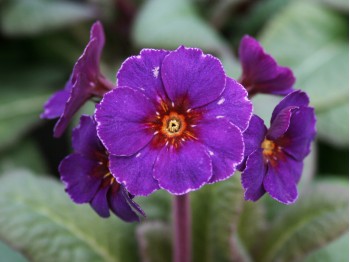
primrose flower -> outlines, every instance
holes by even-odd
[[[135,195],[148,195],[160,187],[177,196],[197,189],[207,183],[212,183],[230,178],[235,170],[236,165],[242,161],[244,147],[242,133],[247,127],[251,117],[252,105],[247,98],[247,93],[243,87],[233,79],[227,77],[219,60],[211,55],[205,55],[200,49],[181,47],[174,51],[143,49],[139,56],[131,57],[124,62],[117,75],[118,88],[106,94],[96,108],[95,114],[98,135],[110,154],[110,169],[117,181],[124,184],[128,191]]]
[[[247,35],[242,38],[239,48],[239,57],[242,67],[242,74],[239,81],[247,90],[250,97],[258,93],[262,93],[280,95],[286,95],[293,91],[293,85],[295,82],[295,78],[292,71],[286,67],[279,66],[276,62],[273,57],[265,53],[258,41]]]
[[[244,164],[239,167],[244,170],[241,177],[243,186],[245,190],[245,199],[255,201],[259,199],[267,191],[271,197],[280,202],[286,204],[291,204],[295,202],[298,196],[297,185],[301,176],[303,165],[303,159],[309,154],[311,143],[315,136],[316,132],[315,126],[316,122],[314,109],[308,106],[309,100],[305,92],[299,91],[295,91],[284,98],[276,107],[273,112],[271,120],[271,125],[269,129],[265,127],[263,120],[256,116],[252,116],[248,129],[244,132],[245,148],[245,159]]]
[[[91,29],[90,36],[90,40],[83,53],[74,66],[71,76],[64,89],[57,92],[51,96],[44,106],[44,111],[41,115],[41,118],[50,119],[59,118],[59,119],[54,128],[54,136],[57,137],[61,136],[73,116],[85,102],[95,96],[100,97],[105,93],[114,88],[114,85],[109,82],[100,72],[99,67],[100,59],[105,40],[102,24],[99,22],[95,22]]]
[[[80,125],[73,130],[72,142],[75,153],[68,156],[61,162],[59,169],[61,176],[61,180],[65,183],[67,192],[75,203],[90,203],[91,207],[102,217],[109,217],[111,211],[126,222],[139,221],[137,212],[144,216],[142,209],[132,200],[133,196],[128,193],[123,185],[119,184],[111,174],[108,167],[108,156],[105,149],[99,140],[96,133],[96,125],[92,117],[86,116],[82,116],[80,120]]]

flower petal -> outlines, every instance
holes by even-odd
[[[265,194],[265,190],[263,185],[263,181],[267,170],[267,166],[265,165],[262,153],[262,149],[259,148],[253,152],[248,157],[246,165],[246,169],[244,171],[241,176],[242,185],[245,190],[244,196],[246,200],[256,201]]]
[[[155,109],[149,98],[148,98],[140,92],[131,88],[119,87],[106,94],[100,103],[96,106],[95,117],[97,124],[97,133],[102,142],[110,154],[120,156],[133,155],[150,142],[153,136],[153,132],[147,124],[147,120],[150,116],[155,115],[156,110]]]
[[[280,112],[275,118],[270,127],[266,135],[267,139],[271,140],[275,140],[284,135],[287,130],[289,127],[292,114],[296,109],[292,107],[288,107],[281,111]]]
[[[103,186],[99,188],[96,194],[90,203],[91,206],[100,217],[106,218],[110,216],[108,200],[107,199],[107,194],[110,188],[109,184],[108,186]]]
[[[242,82],[245,87],[248,88],[250,96],[256,93],[267,93],[281,95],[285,95],[289,93],[293,90],[292,87],[295,81],[295,78],[292,72],[289,68],[279,66],[271,56],[265,53],[260,43],[250,36],[243,36],[239,49],[239,56],[243,69],[242,78]]]
[[[271,120],[271,124],[272,123],[279,113],[284,109],[288,107],[303,107],[303,106],[307,107],[309,103],[309,99],[306,93],[300,90],[297,90],[283,98],[275,108],[272,114]]]
[[[267,130],[266,126],[264,125],[264,121],[259,117],[255,115],[253,115],[250,121],[249,126],[245,131],[243,134],[244,144],[245,144],[244,159],[241,164],[236,168],[241,171],[245,170],[245,163],[246,161],[248,156],[257,149],[260,148],[263,141],[265,137]]]
[[[302,162],[298,162],[287,156],[285,160],[279,160],[276,166],[268,165],[267,173],[264,180],[264,187],[267,192],[271,195],[271,197],[280,202],[286,204],[291,204],[295,202],[298,197],[298,193],[296,184],[300,177],[302,169]]]
[[[160,99],[165,100],[166,96],[160,73],[162,69],[161,66],[165,56],[169,53],[169,51],[163,50],[143,49],[139,56],[133,56],[127,59],[122,65],[117,75],[117,86],[126,86],[143,92],[147,96],[151,99]]]
[[[213,174],[208,183],[213,183],[227,179],[233,175],[237,165],[242,161],[244,148],[243,137],[239,128],[234,125],[225,118],[218,119],[202,122],[195,127],[199,142],[203,143],[206,147],[212,160],[212,164]]]
[[[83,53],[79,58],[75,65],[73,70],[73,74],[77,76],[81,74],[84,80],[89,80],[86,82],[92,81],[97,78],[100,72],[99,68],[102,51],[105,43],[105,39],[103,27],[101,23],[98,21],[92,25],[90,32],[90,40],[85,49]],[[89,86],[85,87],[86,88]]]
[[[119,157],[110,155],[110,168],[111,172],[118,182],[123,184],[130,193],[134,195],[141,195],[145,196],[150,194],[159,188],[158,183],[153,177],[153,167],[159,152],[159,151],[154,149],[149,145],[144,148],[134,155],[127,157]]]
[[[135,212],[130,206],[127,200],[126,199],[128,196],[123,187],[122,189],[122,185],[116,192],[112,187],[108,193],[108,200],[110,208],[115,215],[116,215],[123,220],[127,222],[133,222],[137,221],[138,222],[140,220],[138,216]]]
[[[301,161],[308,155],[310,151],[311,143],[315,137],[316,133],[316,120],[314,110],[313,108],[306,108],[304,107],[294,111],[290,120],[290,124],[288,129],[285,135],[285,142],[281,145],[284,147],[284,151],[286,152],[296,160]],[[282,144],[279,140],[277,143]]]
[[[44,105],[44,112],[39,116],[43,119],[52,119],[60,117],[62,114],[67,101],[69,98],[70,94],[70,90],[63,89],[56,92],[52,95]]]
[[[170,99],[176,104],[188,103],[189,107],[194,108],[208,104],[218,98],[224,90],[226,78],[221,62],[216,58],[210,55],[204,55],[200,49],[180,47],[166,56],[163,62],[161,74],[165,89]]]
[[[180,145],[179,148],[168,146],[163,147],[156,161],[154,168],[154,178],[159,181],[159,186],[173,194],[178,195],[184,194],[194,190],[198,189],[208,182],[212,175],[212,163],[209,154],[203,145],[195,141],[187,141]]]
[[[252,103],[248,100],[247,96],[248,94],[241,84],[232,79],[228,77],[226,79],[226,85],[225,89],[223,93],[218,99],[202,108],[200,108],[204,110],[206,118],[216,118],[222,116],[226,118],[243,131],[248,127],[249,121],[252,115]]]
[[[85,158],[77,154],[71,154],[64,159],[61,163],[59,167],[59,171],[61,176],[61,179],[66,186],[66,191],[70,196],[73,201],[77,203],[86,203],[91,201],[95,195],[101,183],[101,179],[96,176],[92,176],[92,171],[97,167],[98,163]]]
[[[103,155],[105,152],[104,148],[102,145],[97,135],[96,124],[91,116],[84,115],[81,116],[79,126],[73,129],[72,136],[72,142],[75,153],[79,153],[84,156],[91,159],[96,159],[96,152],[101,152]]]
[[[74,115],[85,103],[85,102],[89,100],[92,96],[86,88],[81,88],[81,84],[80,77],[78,77],[75,83],[72,88],[70,95],[65,105],[65,107],[63,113],[57,122],[54,128],[54,137],[60,137],[63,133],[67,127],[71,119]]]

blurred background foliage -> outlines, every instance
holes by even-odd
[[[192,194],[194,261],[348,261],[348,185],[349,163],[349,35],[349,3],[345,0],[150,0],[61,0],[0,0],[0,262],[39,261],[169,261],[171,255],[170,196],[161,191],[148,198],[137,199],[148,215],[147,219],[139,225],[127,225],[115,218],[105,220],[98,217],[86,206],[76,206],[66,196],[57,171],[58,164],[70,151],[70,130],[60,139],[52,139],[53,121],[43,121],[39,119],[43,104],[53,92],[63,87],[69,76],[75,61],[79,57],[88,41],[90,25],[97,19],[103,22],[107,39],[102,61],[102,72],[114,82],[115,74],[123,60],[128,56],[138,54],[140,49],[148,47],[174,49],[182,44],[201,48],[221,59],[229,76],[238,77],[241,73],[236,51],[243,34],[249,34],[261,41],[266,51],[274,56],[280,64],[291,67],[297,78],[296,87],[305,90],[310,96],[318,118],[318,135],[311,154],[306,160],[302,181],[299,188],[301,193],[298,203],[290,207],[279,204],[266,197],[256,203],[244,202],[238,174],[225,182],[209,185]],[[281,98],[259,95],[253,100],[256,113],[268,123],[272,110]],[[95,105],[91,101],[80,112],[92,113]]]

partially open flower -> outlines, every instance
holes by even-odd
[[[245,190],[245,199],[255,201],[259,199],[267,191],[274,199],[285,204],[290,204],[295,202],[298,196],[297,185],[301,176],[303,165],[303,159],[310,153],[310,145],[316,134],[316,120],[313,108],[308,106],[309,100],[306,94],[300,91],[295,91],[284,98],[276,107],[273,112],[271,120],[271,125],[269,129],[265,127],[263,120],[256,116],[252,116],[248,129],[244,132],[245,148],[245,159],[240,169],[245,171],[242,174],[242,184]]]
[[[108,217],[110,214],[110,210],[116,215],[125,221],[129,222],[136,221],[140,221],[137,212],[144,216],[142,209],[132,200],[133,196],[128,193],[123,185],[117,182],[110,172],[108,165],[108,155],[105,149],[99,140],[96,133],[96,125],[93,119],[88,116],[82,116],[80,120],[80,125],[73,130],[73,137],[72,141],[75,152],[64,159],[61,163],[59,169],[61,176],[61,180],[65,183],[67,192],[75,203],[89,203],[96,212],[102,217]]]
[[[248,92],[250,97],[258,93],[281,95],[286,95],[293,91],[293,85],[295,82],[295,78],[292,71],[286,67],[279,66],[276,62],[273,57],[265,53],[261,45],[252,37],[246,35],[242,39],[239,48],[239,57],[242,67],[242,74],[239,82],[245,87]]]
[[[237,164],[241,162],[244,149],[242,131],[246,129],[252,112],[251,102],[247,98],[247,93],[240,84],[226,76],[219,60],[210,55],[206,55],[199,49],[182,47],[172,51],[144,49],[139,56],[132,57],[126,60],[117,75],[118,88],[106,94],[96,110],[95,117],[98,124],[98,135],[110,154],[110,168],[116,179],[125,185],[129,192],[135,195],[147,195],[160,188],[165,189],[173,194],[180,195],[199,188],[207,183],[212,183],[229,178],[234,173]]]
[[[59,118],[54,129],[54,136],[57,137],[61,136],[73,116],[85,102],[95,96],[100,97],[107,92],[114,88],[114,85],[107,80],[100,72],[99,65],[101,55],[105,40],[102,24],[97,22],[91,27],[90,40],[83,53],[75,64],[71,76],[64,89],[57,92],[51,96],[44,106],[44,111],[41,115],[41,118],[50,119]]]

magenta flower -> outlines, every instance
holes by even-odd
[[[80,120],[80,125],[73,130],[72,142],[75,153],[68,156],[61,162],[59,169],[61,176],[61,180],[65,183],[67,192],[75,203],[89,203],[96,212],[102,217],[109,217],[111,211],[116,215],[125,221],[129,222],[136,221],[140,221],[137,212],[144,216],[142,209],[132,200],[133,196],[128,193],[123,185],[119,184],[111,174],[108,165],[108,156],[105,149],[99,140],[96,133],[96,125],[93,119],[88,116],[82,116]]]
[[[247,128],[252,110],[252,106],[243,87],[233,79],[226,77],[220,61],[211,55],[206,55],[199,49],[181,47],[174,51],[144,49],[139,56],[131,57],[125,61],[117,75],[118,88],[106,94],[96,109],[95,116],[97,123],[98,136],[110,154],[110,169],[117,181],[124,184],[128,191],[135,195],[147,195],[160,188],[164,189],[175,195],[180,195],[199,188],[205,184],[224,180],[232,176],[237,164],[242,161],[244,146],[241,132]]]
[[[271,56],[265,53],[261,45],[253,38],[247,35],[242,38],[239,48],[239,57],[242,67],[242,74],[240,78],[240,83],[245,87],[248,92],[250,97],[258,93],[262,93],[280,95],[286,95],[293,91],[293,85],[295,82],[295,78],[292,71],[286,67],[279,66]]]
[[[286,204],[291,204],[295,202],[298,196],[297,185],[301,176],[303,165],[303,159],[310,153],[310,145],[316,134],[316,120],[313,108],[308,106],[309,100],[305,92],[299,91],[295,91],[284,98],[275,108],[272,115],[270,129],[266,128],[262,119],[256,116],[252,116],[248,129],[244,132],[245,148],[245,160],[243,166],[239,167],[244,170],[242,177],[242,184],[245,190],[245,199],[255,201],[259,199],[267,191],[271,197],[280,202]]]
[[[99,22],[95,22],[91,29],[90,40],[81,56],[76,63],[70,78],[64,89],[57,92],[51,96],[44,106],[44,111],[41,115],[41,118],[50,119],[59,118],[59,119],[54,128],[54,136],[57,137],[61,136],[73,116],[85,102],[95,96],[100,97],[105,93],[114,88],[114,85],[109,82],[100,72],[99,67],[100,59],[105,40],[102,24]]]

